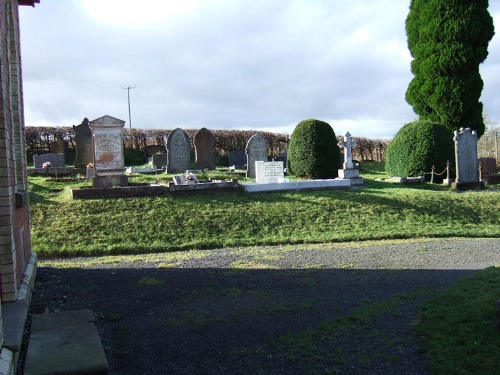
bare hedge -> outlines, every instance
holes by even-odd
[[[275,157],[279,156],[288,149],[290,138],[289,134],[249,130],[211,130],[215,140],[215,148],[217,153],[222,156],[227,156],[229,151],[244,150],[248,141],[254,134],[259,133],[267,140],[269,148],[269,157]],[[67,141],[70,149],[75,149],[74,132],[73,127],[49,127],[27,126],[25,130],[26,136],[26,148],[28,156],[50,152],[52,142],[60,140]],[[173,129],[124,129],[124,148],[139,150],[146,156],[156,152],[151,150],[165,149],[167,137]],[[384,161],[388,140],[354,137],[358,144],[353,150],[353,158],[360,161]],[[192,140],[198,129],[185,129]]]

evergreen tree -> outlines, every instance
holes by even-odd
[[[411,69],[414,76],[406,93],[406,99],[421,119],[439,122],[452,131],[466,126],[476,130],[480,136],[484,133],[485,127],[482,116],[484,105],[479,101],[483,87],[483,82],[480,75],[479,66],[486,58],[488,54],[487,47],[494,34],[493,20],[488,11],[488,0],[411,0],[409,13],[406,20],[406,30],[409,49],[413,58]]]

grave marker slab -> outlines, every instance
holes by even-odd
[[[215,139],[213,135],[207,128],[202,128],[198,130],[194,137],[194,143],[196,159],[195,164],[195,169],[205,169],[214,170],[215,168],[214,156],[215,150]]]
[[[124,173],[123,132],[125,121],[106,115],[95,120],[88,122],[92,132],[95,177],[93,179],[93,188],[105,188],[119,185],[124,186],[128,185],[128,180]]]
[[[229,166],[233,166],[234,165],[236,169],[240,169],[245,168],[245,167],[247,163],[247,156],[244,150],[240,150],[238,151],[229,151],[229,156],[228,154],[229,162]]]
[[[247,163],[247,171],[246,176],[249,178],[256,178],[255,169],[255,161],[263,161],[267,162],[268,158],[268,145],[266,140],[263,136],[259,134],[254,134],[249,140],[246,147]]]
[[[187,133],[183,129],[177,128],[169,134],[167,141],[167,173],[177,173],[184,172],[189,168],[191,144],[190,143],[190,139]]]
[[[51,164],[51,168],[61,168],[65,167],[64,160],[64,154],[57,154],[49,153],[51,154],[47,154],[35,155],[33,157],[33,163],[35,168],[38,169],[43,168],[43,164],[47,162]]]
[[[92,141],[92,132],[89,125],[89,120],[85,117],[81,124],[77,126],[72,125],[75,133],[75,145],[76,155],[74,165],[75,168],[86,168],[88,164],[94,162],[93,156]]]
[[[153,167],[154,168],[162,169],[162,168],[167,166],[168,157],[167,154],[154,154],[151,159],[151,164]]]
[[[476,131],[469,128],[463,128],[454,132],[456,168],[456,181],[452,186],[459,190],[476,189],[485,185],[479,182],[479,174],[477,148],[477,143],[478,139]]]

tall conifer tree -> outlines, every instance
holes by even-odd
[[[478,68],[488,55],[487,47],[494,34],[493,20],[488,11],[488,0],[411,0],[409,13],[406,20],[406,30],[409,49],[413,58],[411,69],[414,76],[406,92],[406,99],[421,119],[439,122],[452,131],[466,126],[476,130],[479,136],[486,130],[483,120],[483,104],[479,101],[483,87],[483,82]]]

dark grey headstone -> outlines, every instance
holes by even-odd
[[[496,172],[496,159],[493,157],[483,157],[478,159],[481,167],[481,174],[484,175],[488,175],[495,174]]]
[[[215,149],[215,140],[213,135],[207,128],[202,128],[198,130],[194,137],[195,154],[196,156],[195,168],[200,170],[205,169],[211,170],[215,169],[214,157]]]
[[[250,139],[247,144],[246,148],[247,160],[247,174],[246,174],[248,178],[256,178],[255,167],[255,161],[261,161],[268,162],[268,147],[266,139],[260,134],[254,134]]]
[[[478,140],[476,131],[469,128],[463,128],[459,131],[455,131],[454,139],[455,143],[456,171],[456,183],[474,183],[479,181],[478,159],[477,154],[477,140]]]
[[[167,154],[154,154],[151,159],[151,164],[152,166],[160,169],[167,166]]]
[[[228,157],[229,161],[229,166],[233,166],[234,165],[236,169],[241,169],[245,167],[246,167],[247,161],[247,156],[244,150],[240,150],[242,151],[229,151]]]
[[[43,168],[43,164],[47,162],[51,163],[51,168],[60,168],[65,167],[64,160],[64,154],[55,154],[50,153],[50,154],[33,155],[33,163],[35,168]]]
[[[188,135],[184,130],[177,128],[170,133],[167,139],[167,173],[177,173],[184,172],[189,169],[190,155],[191,144],[190,143],[190,139]]]
[[[91,130],[89,126],[89,121],[86,117],[79,126],[73,126],[75,134],[75,145],[76,155],[74,165],[75,168],[86,168],[89,163],[94,163],[93,151],[92,146],[92,134]]]

